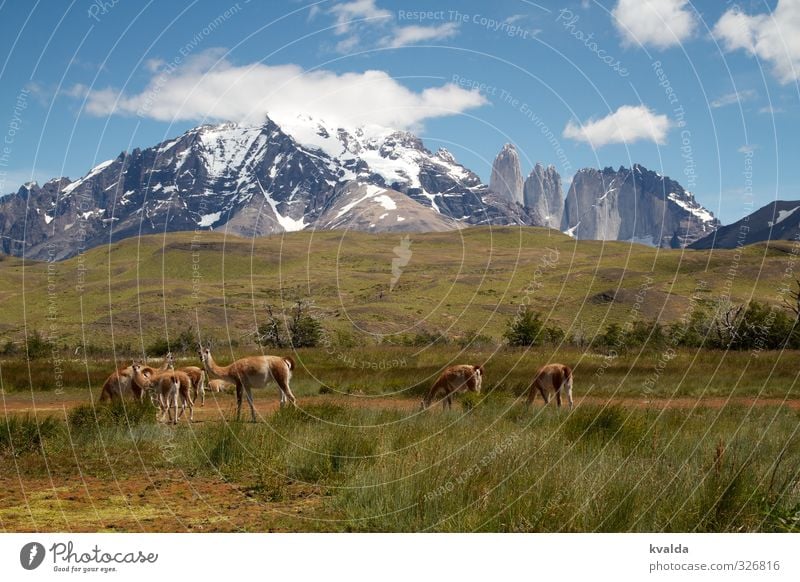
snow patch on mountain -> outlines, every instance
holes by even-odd
[[[91,179],[102,172],[102,170],[111,165],[116,160],[108,160],[94,167],[86,176],[67,185],[62,191],[62,195],[68,195],[76,189],[77,187]]]
[[[799,206],[789,210],[782,210],[778,211],[778,216],[777,220],[773,221],[768,221],[768,226],[772,227],[782,222],[790,216],[796,211],[800,208]]]
[[[686,201],[680,198],[676,193],[673,192],[668,194],[668,199],[689,212],[696,217],[700,222],[705,223],[714,222],[714,216],[707,210],[695,202]],[[691,193],[687,192],[687,196],[691,196]]]

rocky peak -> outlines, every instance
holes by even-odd
[[[507,142],[495,159],[493,163],[489,187],[489,189],[513,202],[523,204],[524,200],[523,196],[524,184],[520,166],[519,156],[514,145]]]
[[[580,239],[611,240],[624,240],[664,247],[683,247],[704,236],[718,227],[719,223],[712,213],[704,208],[674,180],[635,164],[630,170],[621,166],[618,170],[608,167],[602,170],[584,169],[576,173],[566,199],[562,229]]]
[[[562,225],[562,219],[564,208],[564,201],[561,178],[555,167],[551,165],[546,167],[538,162],[525,181],[523,191],[524,205],[531,216],[534,224],[551,228],[560,229]]]

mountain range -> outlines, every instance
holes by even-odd
[[[0,200],[0,252],[28,258],[58,260],[76,255],[85,249],[141,234],[218,228],[235,235],[250,237],[307,229],[352,229],[370,232],[443,231],[477,225],[529,225],[556,228],[580,239],[626,240],[675,249],[694,243],[719,228],[719,221],[676,182],[641,166],[578,170],[565,197],[556,167],[537,164],[525,179],[515,147],[507,143],[496,158],[488,185],[444,148],[432,153],[414,133],[373,126],[345,128],[306,116],[277,121],[269,118],[259,125],[221,124],[200,126],[152,147],[125,152],[98,165],[80,179],[55,178],[42,185],[30,183]]]

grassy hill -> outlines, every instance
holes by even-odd
[[[753,298],[770,303],[779,303],[778,285],[794,260],[790,243],[764,244],[728,251],[661,250],[624,242],[576,241],[556,231],[538,228],[486,228],[443,233],[411,234],[406,244],[398,234],[373,235],[357,232],[303,232],[248,240],[215,232],[176,233],[125,240],[59,263],[39,263],[8,257],[0,259],[0,340],[21,341],[26,326],[71,346],[84,342],[104,346],[129,342],[136,346],[190,329],[221,341],[245,341],[265,318],[265,305],[288,310],[296,300],[311,300],[327,331],[376,344],[384,334],[438,332],[455,337],[470,329],[497,338],[522,302],[527,302],[566,330],[590,333],[612,321],[622,322],[636,315],[669,323],[688,311],[692,294],[709,299],[728,293],[735,302]],[[392,287],[394,258],[397,281]]]

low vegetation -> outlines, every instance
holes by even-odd
[[[250,496],[254,514],[268,510],[271,505],[302,507],[310,495],[319,500],[313,515],[299,515],[281,523],[284,529],[307,531],[489,531],[512,532],[641,531],[800,531],[800,438],[797,412],[775,407],[677,410],[650,410],[584,405],[569,413],[551,408],[526,409],[510,398],[494,395],[474,401],[467,411],[415,413],[309,402],[301,410],[285,409],[270,415],[263,423],[213,422],[175,428],[154,424],[152,415],[128,411],[128,416],[76,408],[66,423],[45,419],[7,417],[0,425],[0,459],[5,465],[12,454],[26,475],[48,475],[57,481],[81,475],[83,479],[110,474],[121,484],[131,477],[180,472],[188,485],[208,478],[237,484],[239,494]],[[59,517],[56,513],[44,527],[59,528]],[[224,503],[204,497],[183,503]],[[164,500],[171,510],[180,512],[174,501]],[[87,529],[104,527],[90,521]]]

